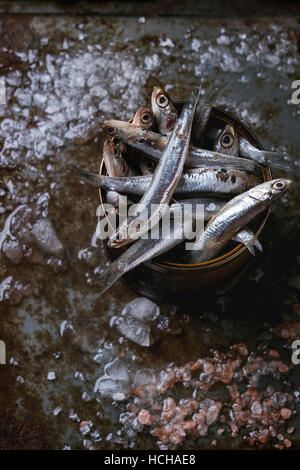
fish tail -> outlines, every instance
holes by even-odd
[[[249,242],[245,243],[245,245],[249,251],[254,257],[255,255],[255,246],[259,251],[263,252],[263,248],[257,237],[253,234],[253,236]]]
[[[73,165],[71,165],[72,174],[77,178],[93,186],[97,187],[101,187],[102,177],[96,173],[92,173],[86,170],[81,169]]]
[[[188,101],[188,102],[191,107],[193,111],[193,113],[195,112],[197,105],[200,99],[201,93],[201,87],[199,86],[195,86],[192,91],[190,98]]]
[[[245,245],[250,253],[254,256],[255,256],[255,249],[253,245]]]
[[[292,164],[284,160],[284,156],[282,153],[270,151],[263,151],[264,158],[266,163],[272,167],[288,171],[292,171]]]
[[[201,101],[206,104],[210,105],[211,106],[215,104],[218,99],[222,96],[225,90],[228,86],[230,84],[230,80],[227,80],[224,85],[219,88],[216,88],[215,83],[216,82],[211,83],[208,88]]]
[[[259,240],[257,239],[259,238],[255,238],[255,241],[253,243],[259,251],[263,252],[263,248]]]
[[[120,265],[116,259],[108,268],[107,268],[102,271],[98,274],[97,275],[95,280],[96,284],[101,286],[101,288],[100,295],[104,294],[125,272]]]

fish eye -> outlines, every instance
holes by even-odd
[[[159,95],[157,99],[157,103],[161,108],[165,108],[169,104],[169,100],[167,96],[163,94],[164,95]]]
[[[117,146],[114,146],[113,152],[115,156],[118,156],[119,154],[119,150]]]
[[[147,124],[150,122],[151,122],[151,115],[148,113],[144,113],[146,114],[143,114],[141,119],[142,123]]]
[[[233,138],[231,134],[227,134],[223,136],[221,140],[221,143],[223,147],[228,148],[232,146],[233,144]]]
[[[107,128],[105,129],[108,134],[111,135],[115,135],[117,132],[117,128],[111,126],[107,126],[109,127],[105,127]]]
[[[279,190],[283,189],[285,185],[284,184],[283,182],[279,181],[278,181],[274,183],[273,186],[274,189]]]

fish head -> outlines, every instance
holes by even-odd
[[[134,140],[139,138],[142,133],[143,135],[144,129],[135,126],[131,123],[125,121],[115,120],[106,120],[102,126],[106,132],[114,137],[114,139],[132,139]]]
[[[132,124],[143,129],[148,130],[152,129],[154,126],[155,120],[154,115],[150,106],[146,105],[147,106],[141,106],[137,111],[132,121]]]
[[[263,183],[249,190],[249,195],[251,198],[261,202],[269,202],[274,201],[279,198],[283,196],[287,191],[292,183],[292,181],[288,179],[282,178],[277,178],[279,179],[274,179]]]
[[[152,160],[148,159],[141,159],[140,165],[140,169],[142,174],[145,175],[153,174],[153,173],[155,169],[155,164]]]
[[[114,143],[118,146],[119,150],[123,156],[124,153],[126,153],[126,147],[125,143],[124,143],[116,136],[117,137],[113,137],[113,139],[112,139]]]
[[[220,133],[216,142],[214,150],[221,153],[234,156],[238,156],[239,146],[239,137],[237,132],[232,124],[227,124],[224,128]]]
[[[117,135],[118,133],[118,129],[112,125],[111,126],[110,121],[105,121],[101,126],[105,133],[112,137]]]
[[[121,152],[119,145],[113,140],[107,140],[104,142],[103,151],[103,155],[105,163],[106,168],[109,176],[118,177],[127,176],[129,168]]]
[[[153,90],[151,98],[151,102],[152,110],[157,122],[160,132],[164,134],[170,133],[175,124],[178,115],[175,106],[166,91],[160,87],[155,86]]]

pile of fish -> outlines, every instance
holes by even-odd
[[[132,119],[127,122],[116,120],[104,121],[103,128],[109,137],[104,144],[103,154],[107,175],[99,175],[73,167],[74,174],[83,181],[106,191],[106,202],[112,205],[115,211],[120,210],[121,201],[127,196],[125,203],[129,214],[110,235],[108,242],[110,248],[119,248],[131,244],[108,268],[98,273],[97,282],[101,283],[104,292],[126,272],[170,250],[188,239],[192,240],[189,251],[185,253],[185,263],[200,263],[212,260],[221,254],[231,241],[244,244],[253,255],[256,246],[262,252],[262,247],[256,236],[247,225],[274,202],[285,194],[292,182],[282,177],[265,182],[263,168],[269,166],[286,170],[282,155],[276,152],[259,150],[241,135],[230,121],[219,130],[210,125],[211,111],[225,87],[216,91],[212,86],[204,95],[197,87],[186,102],[174,103],[166,91],[155,85],[151,98],[151,105],[141,106]],[[169,224],[169,236],[163,236],[165,219]],[[195,232],[195,224],[201,217],[202,229]],[[153,227],[157,229],[155,238],[152,231]],[[208,149],[207,141],[214,142]],[[189,217],[184,217],[187,206]]]

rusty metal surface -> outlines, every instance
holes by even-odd
[[[67,15],[54,9],[51,16],[25,8],[26,16],[14,15],[16,8],[0,1],[0,12],[10,13],[0,18],[0,49],[1,75],[6,84],[7,105],[0,105],[1,158],[18,162],[16,169],[0,168],[0,226],[2,230],[9,214],[21,204],[36,204],[51,220],[65,251],[57,257],[38,252],[24,254],[20,264],[14,265],[2,255],[0,269],[1,281],[10,277],[24,285],[0,301],[0,337],[6,344],[8,365],[0,365],[1,422],[0,448],[79,448],[97,446],[104,448],[157,448],[158,438],[144,425],[128,437],[125,424],[119,422],[120,413],[134,407],[150,407],[150,403],[139,403],[137,396],[120,403],[97,397],[93,390],[97,378],[103,374],[104,364],[120,356],[133,368],[151,368],[156,376],[171,362],[179,366],[210,355],[216,348],[227,356],[233,343],[247,343],[249,354],[245,360],[269,348],[278,349],[281,358],[291,367],[288,372],[259,384],[263,392],[270,384],[280,391],[294,396],[292,418],[279,429],[286,439],[288,427],[296,427],[290,438],[295,448],[300,448],[299,404],[294,394],[300,387],[300,368],[291,364],[291,336],[281,337],[270,331],[270,326],[277,327],[287,315],[287,323],[298,319],[299,287],[299,173],[297,166],[291,175],[296,182],[290,194],[274,208],[263,238],[264,254],[257,256],[248,275],[231,292],[198,304],[197,308],[183,310],[161,306],[165,321],[160,330],[160,339],[150,348],[143,348],[121,337],[109,323],[135,295],[119,282],[100,299],[92,283],[94,267],[104,267],[107,260],[103,247],[94,241],[98,195],[96,190],[74,181],[67,170],[70,163],[98,171],[103,134],[99,133],[101,119],[110,117],[129,118],[139,105],[145,101],[155,83],[165,84],[175,100],[185,99],[193,85],[200,82],[205,88],[214,78],[219,84],[230,78],[231,82],[220,104],[252,128],[265,148],[277,148],[288,151],[297,163],[300,141],[299,128],[300,106],[291,103],[292,81],[300,79],[299,22],[296,5],[292,1],[283,16],[260,15],[257,9],[253,18],[211,16],[207,18],[177,17],[174,12],[159,11],[164,17],[147,17],[148,4],[143,5],[145,16],[133,16],[132,10],[121,16],[119,8],[89,16]],[[178,448],[213,448],[212,441],[217,440],[216,448],[245,448],[250,445],[242,437],[248,430],[243,428],[236,438],[229,431],[219,438],[214,427],[207,436],[183,440]],[[81,421],[91,420],[101,439],[91,433],[84,436],[77,421],[70,418],[71,409],[77,413]],[[169,395],[178,399],[192,395],[192,390],[180,385],[169,390]],[[60,336],[60,325],[65,320],[73,323],[76,334]],[[226,386],[215,394],[226,410],[230,409],[227,390]],[[268,448],[274,448],[276,437],[263,444]],[[55,371],[56,381],[46,379],[50,371]],[[84,382],[73,375],[76,371],[83,373]],[[56,416],[52,411],[61,406],[61,412]],[[164,326],[173,322],[177,327]]]

